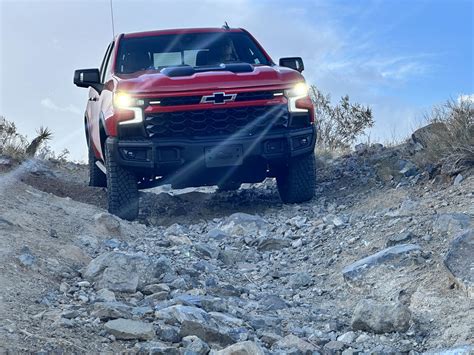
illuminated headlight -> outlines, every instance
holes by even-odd
[[[119,108],[127,108],[143,106],[144,104],[144,100],[142,99],[134,98],[129,95],[129,94],[121,92],[114,94],[114,105]]]
[[[288,107],[290,112],[308,112],[308,109],[298,108],[296,106],[296,101],[303,98],[307,97],[309,93],[309,89],[308,85],[304,82],[300,82],[296,84],[295,84],[293,88],[285,90],[285,95],[288,99]]]
[[[293,88],[286,90],[285,89],[285,93],[288,98],[297,97],[304,97],[308,95],[309,89],[308,85],[304,82],[298,82]]]
[[[134,114],[132,119],[127,119],[119,122],[119,124],[123,125],[139,123],[143,122],[143,113],[142,106],[144,106],[144,100],[142,99],[135,98],[126,93],[120,92],[115,94],[114,93],[113,101],[115,107],[121,109],[129,111],[133,111]]]

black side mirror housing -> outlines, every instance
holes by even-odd
[[[279,61],[279,66],[286,67],[290,68],[297,71],[301,73],[304,69],[304,65],[303,61],[301,57],[288,57],[284,58],[280,58]]]
[[[74,75],[74,79],[73,81],[76,86],[85,88],[92,87],[100,93],[103,89],[104,85],[100,81],[100,75],[99,70],[95,68],[96,69],[83,69],[75,70]]]

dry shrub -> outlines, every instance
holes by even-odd
[[[318,90],[315,86],[311,86],[310,91],[310,95],[315,107],[315,116],[318,132],[317,150],[335,152],[347,151],[350,147],[360,135],[364,134],[365,130],[373,126],[374,122],[370,108],[356,103],[351,103],[347,95],[341,98],[338,104],[334,106],[330,104],[330,94],[325,95]]]
[[[39,151],[47,152],[51,150],[45,143],[52,138],[52,132],[47,128],[42,127],[37,131],[37,135],[30,143],[24,135],[18,133],[16,125],[12,122],[8,121],[5,117],[0,116],[0,155],[8,156],[16,160],[20,161],[26,158],[34,157]]]
[[[425,147],[423,152],[431,163],[440,164],[442,169],[442,173],[452,175],[474,167],[474,102],[471,100],[448,100],[446,103],[433,107],[432,111],[425,117],[430,124],[426,127],[431,127],[430,134],[424,135],[425,142],[420,143]],[[414,134],[414,140],[416,140],[416,131]]]

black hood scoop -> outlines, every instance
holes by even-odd
[[[251,64],[245,63],[232,63],[224,64],[214,65],[193,67],[188,65],[184,65],[168,67],[161,69],[160,73],[169,77],[191,76],[196,73],[214,71],[229,71],[235,73],[244,73],[253,72],[254,68]]]

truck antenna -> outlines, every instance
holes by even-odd
[[[111,21],[113,37],[115,37],[114,21],[113,4],[113,0],[110,0],[110,5],[111,17]]]
[[[230,30],[230,28],[226,20],[224,24],[222,27],[222,28],[226,30]]]

